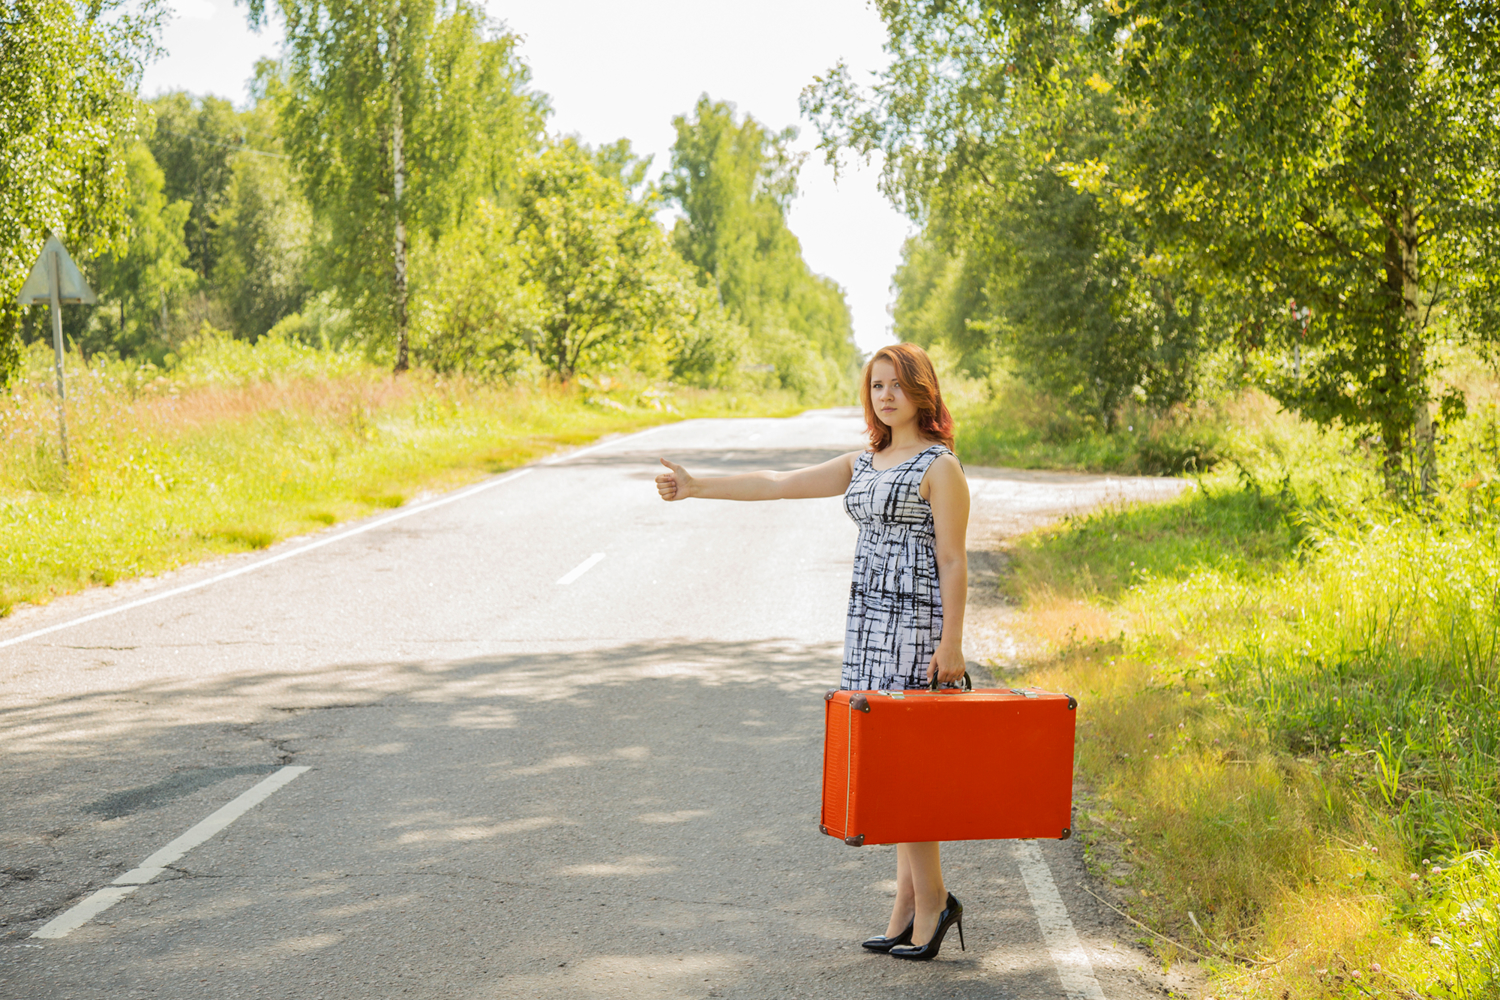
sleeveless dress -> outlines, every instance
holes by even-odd
[[[870,452],[862,453],[855,461],[853,476],[844,496],[845,511],[859,527],[847,620],[841,687],[847,690],[898,690],[927,687],[927,669],[942,633],[943,613],[936,559],[934,522],[931,507],[918,493],[922,478],[934,460],[951,451],[942,445],[935,445],[888,470],[875,470]]]

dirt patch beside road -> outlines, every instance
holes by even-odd
[[[972,498],[967,542],[970,578],[965,628],[965,651],[968,658],[998,672],[1018,666],[1023,653],[1015,634],[1014,621],[1017,611],[998,591],[1007,567],[1006,541],[1069,516],[1102,507],[1168,500],[1196,487],[1191,481],[1172,478],[1135,477],[974,467],[966,469]]]

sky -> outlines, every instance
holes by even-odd
[[[753,4],[720,0],[526,0],[507,2],[489,0],[485,9],[524,39],[519,51],[533,72],[533,86],[551,96],[550,131],[577,135],[591,145],[629,138],[638,154],[652,154],[654,173],[668,165],[674,116],[690,112],[700,94],[731,102],[775,131],[793,124],[802,132],[794,147],[809,152],[789,221],[811,268],[844,286],[853,317],[856,342],[866,353],[891,341],[890,280],[911,224],[877,191],[878,167],[846,163],[837,181],[814,148],[817,137],[811,124],[800,119],[797,95],[811,80],[843,58],[857,81],[886,65],[883,24],[864,0],[760,0]],[[173,90],[225,97],[244,107],[255,61],[278,53],[279,34],[273,25],[257,35],[246,26],[244,7],[229,0],[175,0],[176,14],[164,32],[165,56],[146,69],[141,90],[146,97]]]

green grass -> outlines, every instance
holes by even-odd
[[[1193,474],[1211,469],[1222,459],[1225,418],[1210,405],[1162,416],[1127,407],[1113,430],[1107,432],[1096,422],[1065,411],[1054,401],[999,373],[981,394],[955,392],[956,447],[965,463],[1028,469],[1049,469],[1153,475]],[[951,373],[945,373],[945,386],[953,381]]]
[[[659,386],[635,378],[605,379],[566,387],[485,385],[413,372],[397,379],[355,357],[264,338],[257,346],[210,340],[166,371],[115,364],[85,368],[75,356],[68,370],[70,467],[60,465],[49,351],[34,350],[23,378],[0,402],[0,613],[92,585],[161,572],[211,556],[266,548],[281,539],[400,505],[420,494],[449,489],[566,447],[688,416],[787,414],[801,408],[790,394],[731,394]]]
[[[1026,679],[1080,696],[1079,766],[1099,798],[1080,825],[1086,837],[1118,844],[1138,869],[1128,889],[1135,915],[1184,947],[1159,946],[1167,959],[1190,950],[1211,956],[1219,996],[1500,997],[1500,866],[1489,852],[1500,842],[1500,491],[1493,444],[1498,439],[1495,409],[1480,405],[1444,444],[1445,485],[1433,501],[1414,510],[1387,501],[1372,457],[1247,397],[1226,410],[1238,418],[1219,433],[1225,460],[1172,503],[1097,511],[1018,541],[1006,587],[1019,602],[1034,651]]]

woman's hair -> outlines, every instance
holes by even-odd
[[[876,351],[864,368],[860,394],[872,449],[877,452],[884,450],[891,442],[891,428],[877,418],[871,399],[870,382],[873,365],[880,360],[888,361],[895,368],[897,380],[903,392],[918,408],[917,422],[920,433],[926,437],[938,440],[952,451],[954,447],[954,420],[943,402],[936,373],[929,356],[921,347],[909,342],[897,345],[883,347]]]

